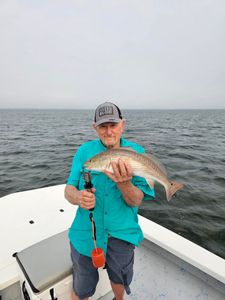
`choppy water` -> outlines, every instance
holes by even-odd
[[[139,143],[144,146],[147,152],[154,153],[165,165],[171,178],[184,183],[186,187],[177,193],[176,197],[169,203],[165,200],[164,189],[160,186],[156,186],[156,200],[149,202],[144,202],[140,209],[140,214],[170,229],[220,256],[225,259],[225,110],[219,110],[137,110],[123,111],[127,122],[125,137]],[[96,136],[91,126],[93,111],[81,110],[0,110],[0,197],[14,192],[21,191],[65,183],[70,170],[70,166],[74,152],[80,144]]]

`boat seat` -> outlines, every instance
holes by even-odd
[[[70,255],[70,246],[68,238],[68,230],[66,230],[39,242],[19,252],[15,253],[16,258],[20,268],[34,293],[39,293],[59,282],[68,276],[72,274],[72,263]]]

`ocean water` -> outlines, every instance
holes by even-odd
[[[225,121],[225,110],[125,110],[126,128],[124,136],[144,146],[147,153],[154,153],[166,167],[170,178],[184,183],[185,187],[177,193],[170,203],[166,201],[164,189],[161,185],[156,185],[156,198],[151,201],[145,201],[140,208],[139,213],[151,220],[183,236],[225,259]],[[73,155],[79,145],[86,141],[96,137],[92,124],[93,111],[89,110],[0,110],[0,197],[16,192],[65,183],[69,173]],[[0,202],[5,200],[1,197]]]

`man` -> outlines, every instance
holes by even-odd
[[[69,232],[69,237],[71,244],[71,255],[74,267],[74,278],[73,283],[74,293],[73,300],[87,299],[93,295],[98,281],[98,271],[93,265],[91,259],[91,251],[93,250],[92,227],[89,217],[89,210],[94,207],[93,215],[96,224],[97,246],[103,249],[106,257],[106,268],[116,300],[122,300],[125,290],[129,295],[130,291],[129,286],[132,280],[133,274],[134,249],[143,239],[143,234],[138,224],[138,220],[137,216],[138,208],[144,198],[149,199],[154,197],[154,190],[151,190],[144,178],[133,176],[131,167],[121,159],[117,162],[112,162],[113,173],[106,171],[103,173],[95,171],[91,171],[93,187],[90,191],[83,188],[85,184],[82,172],[84,163],[92,157],[97,154],[108,149],[123,147],[129,147],[139,153],[143,153],[144,149],[136,143],[124,139],[122,135],[125,125],[125,121],[122,117],[120,109],[114,104],[109,102],[105,102],[96,108],[93,126],[99,138],[99,139],[87,142],[79,147],[74,157],[71,170],[65,190],[65,198],[71,203],[79,206],[74,220]]]

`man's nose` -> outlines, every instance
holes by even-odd
[[[107,134],[110,135],[112,134],[112,129],[109,125],[106,129]]]

